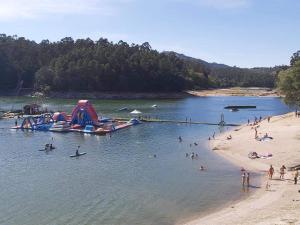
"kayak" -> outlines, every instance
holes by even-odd
[[[40,149],[39,151],[50,151],[55,149],[55,147],[50,148],[52,149],[48,148],[44,149]]]
[[[79,153],[79,155],[74,154],[76,155],[70,155],[70,157],[77,157],[87,154],[86,152],[81,152],[83,153]]]

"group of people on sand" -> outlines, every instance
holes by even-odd
[[[284,180],[285,171],[286,169],[285,165],[282,165],[280,168],[279,172],[280,174],[280,180]],[[269,169],[268,172],[269,179],[273,179],[274,171],[275,171],[273,166],[271,164]],[[299,175],[299,171],[296,169],[294,172],[293,176],[294,180],[294,184],[297,184]]]
[[[252,123],[250,123],[250,119],[248,119],[248,124],[246,125],[254,126],[258,125],[262,120],[262,119],[261,115],[258,119],[255,115],[254,122]]]
[[[285,171],[286,169],[285,165],[282,165],[280,168],[280,180],[284,180]],[[275,171],[273,166],[271,164],[270,167],[268,171],[268,173],[269,179],[273,179],[273,176]]]
[[[242,186],[245,187],[245,186],[250,187],[250,172],[247,172],[243,167],[241,170],[242,184]]]

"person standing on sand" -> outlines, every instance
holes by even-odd
[[[258,131],[257,133],[257,127],[255,127],[255,140],[258,136],[257,135]]]
[[[246,174],[246,179],[247,187],[251,186],[250,185],[250,174],[248,171]]]
[[[294,174],[294,184],[297,184],[297,182],[299,174],[298,170],[296,170]]]
[[[270,118],[272,117],[268,116],[268,124],[270,122]]]
[[[214,131],[212,138],[213,137],[214,140],[215,138],[215,133]]]
[[[269,179],[272,179],[274,173],[274,169],[271,164],[268,172],[269,176]]]
[[[286,167],[283,165],[282,166],[280,169],[280,179],[283,179],[284,181],[284,176]]]
[[[246,177],[246,173],[244,172],[242,175],[242,185],[245,186]]]

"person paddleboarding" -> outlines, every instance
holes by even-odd
[[[79,145],[76,151],[75,155],[77,156],[81,155],[79,153],[79,149],[80,147]]]

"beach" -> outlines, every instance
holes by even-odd
[[[256,191],[247,198],[236,203],[227,205],[226,207],[216,212],[184,224],[188,225],[247,224],[273,225],[274,224],[282,225],[289,224],[300,224],[300,192],[299,194],[300,184],[294,185],[293,175],[294,171],[290,171],[286,170],[285,180],[279,180],[279,169],[284,164],[286,168],[300,164],[300,118],[296,118],[294,113],[288,113],[288,114],[271,117],[270,122],[266,119],[259,123],[257,129],[259,137],[263,137],[266,133],[274,139],[267,139],[263,141],[259,141],[255,139],[255,131],[253,126],[245,125],[217,136],[215,140],[211,140],[209,144],[211,149],[216,153],[237,165],[244,168],[249,171],[262,174],[262,182],[260,187],[255,187]],[[254,151],[263,155],[271,153],[273,157],[252,159],[248,158],[248,153]],[[274,166],[275,172],[272,180],[269,180],[267,172],[271,164]],[[228,135],[232,136],[232,140],[227,140]],[[265,186],[270,185],[268,189]]]
[[[277,90],[268,88],[252,87],[234,87],[230,88],[222,88],[214,89],[202,90],[188,91],[186,92],[192,95],[201,97],[218,96],[250,96],[269,97],[276,97],[280,96]]]

